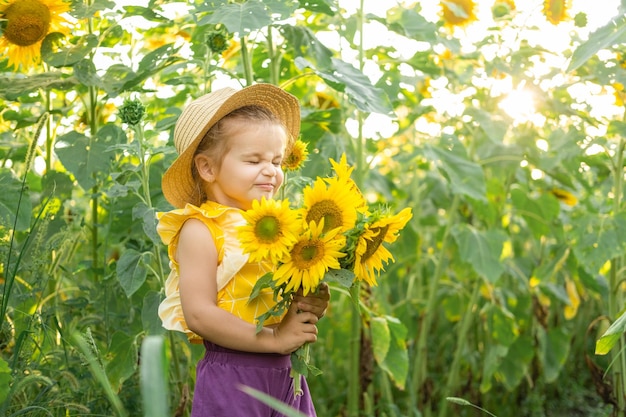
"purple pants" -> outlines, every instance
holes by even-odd
[[[289,355],[265,354],[243,352],[224,348],[204,340],[206,351],[204,358],[198,362],[191,417],[280,417],[282,414],[242,391],[241,386],[248,386],[269,395],[294,408],[306,416],[315,417],[316,414],[305,378],[301,376],[303,395],[295,397],[293,391],[293,381],[289,374],[291,367]]]

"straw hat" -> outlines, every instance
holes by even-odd
[[[174,144],[179,155],[165,173],[162,180],[162,189],[165,197],[174,207],[181,208],[191,201],[195,194],[196,186],[192,176],[192,165],[195,152],[198,146],[210,128],[226,115],[239,108],[250,105],[256,105],[266,108],[278,117],[284,124],[294,140],[298,138],[300,129],[300,108],[298,100],[292,95],[272,84],[256,84],[237,90],[228,87],[217,90],[196,99],[186,106],[179,118],[174,129]]]

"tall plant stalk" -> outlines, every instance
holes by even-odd
[[[361,397],[360,368],[361,326],[361,314],[359,305],[360,289],[360,284],[357,279],[349,290],[353,301],[351,311],[350,334],[350,355],[348,385],[348,396],[347,401],[349,417],[358,417]],[[364,153],[365,149],[363,133],[363,116],[357,109],[358,129],[358,136],[356,141],[355,164],[355,181],[358,186],[362,186],[365,172],[365,157]],[[362,70],[364,65],[363,34],[364,12],[364,0],[360,0],[359,8],[357,12],[357,28],[359,35],[359,43],[358,47],[359,59],[359,69]]]
[[[474,283],[472,293],[464,315],[459,327],[456,339],[457,343],[452,363],[448,372],[447,382],[441,400],[439,410],[439,417],[446,417],[448,401],[448,397],[452,395],[459,383],[459,371],[462,357],[466,344],[467,336],[473,320],[473,311],[478,301],[480,284],[480,279],[476,279]]]
[[[618,411],[617,415],[621,415],[626,409],[626,357],[624,337],[622,336],[619,340],[615,349],[612,350],[612,357],[613,391],[617,401],[618,407]],[[609,310],[609,317],[614,320],[620,315],[624,305],[624,297],[621,289],[622,277],[621,267],[623,264],[623,257],[611,258],[610,282],[608,298]],[[626,140],[621,136],[613,165],[614,186],[613,191],[614,196],[613,203],[613,214],[621,213],[621,208],[623,196],[622,190],[624,181],[624,151],[626,144]]]
[[[411,381],[410,394],[411,392],[409,407],[416,406],[419,398],[418,395],[421,388],[427,377],[428,348],[427,344],[433,317],[436,311],[437,294],[440,280],[443,274],[444,258],[449,243],[451,230],[456,220],[456,213],[459,202],[459,195],[455,194],[448,212],[449,213],[442,240],[439,258],[438,258],[434,274],[430,280],[428,299],[420,329],[417,347],[415,351],[412,363],[413,369],[413,375]]]

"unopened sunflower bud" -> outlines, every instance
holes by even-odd
[[[140,123],[145,113],[145,108],[142,103],[138,100],[133,100],[125,99],[119,113],[122,121],[130,126],[134,126]]]
[[[217,54],[221,54],[223,52],[228,49],[228,38],[227,33],[223,30],[215,30],[207,33],[207,45],[212,52]]]

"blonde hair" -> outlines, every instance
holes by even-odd
[[[264,107],[256,105],[250,105],[238,108],[225,116],[212,126],[200,142],[194,154],[194,157],[199,154],[203,154],[209,157],[218,170],[221,168],[221,163],[226,153],[230,150],[228,138],[231,130],[234,125],[232,122],[245,122],[268,123],[276,124],[281,126],[285,132],[287,139],[285,154],[288,154],[295,141],[287,128],[281,120],[272,112],[268,109]],[[189,203],[198,206],[212,197],[205,193],[204,183],[198,172],[195,162],[191,166],[191,172],[194,183],[194,192]]]

